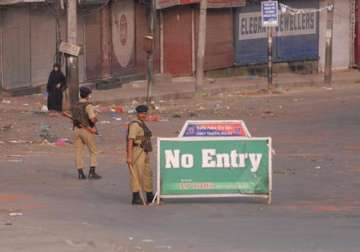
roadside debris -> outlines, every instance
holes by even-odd
[[[42,124],[44,125],[41,125],[40,132],[40,136],[42,140],[47,140],[47,141],[52,143],[53,142],[57,139],[56,135],[55,135],[50,132],[50,126],[46,124]]]
[[[67,138],[58,138],[54,143],[55,145],[61,147],[65,146],[66,143],[70,143],[69,139]]]
[[[323,87],[323,89],[328,91],[332,91],[334,89],[331,87]]]
[[[40,110],[41,113],[48,113],[49,111],[47,106],[46,105],[42,105],[41,109]]]
[[[0,132],[4,132],[9,130],[13,128],[12,124],[8,124],[4,126],[3,125],[0,129]]]
[[[160,116],[158,115],[147,115],[146,120],[147,121],[157,122],[160,121]]]
[[[194,112],[190,112],[189,115],[189,117],[197,117],[198,115]]]
[[[2,102],[4,104],[11,104],[11,102],[12,101],[8,100],[3,99]]]
[[[31,145],[32,141],[20,140],[9,140],[6,142],[14,144],[26,144],[30,143]]]
[[[98,123],[103,124],[111,124],[111,122],[109,121],[101,121]]]
[[[124,107],[120,105],[117,105],[115,106],[110,110],[117,113],[124,113],[125,111]]]
[[[154,247],[157,249],[172,249],[172,246],[166,245],[159,245]]]
[[[275,113],[271,111],[264,111],[263,114],[265,116],[269,116],[274,117],[275,115]]]
[[[19,212],[13,212],[9,213],[9,216],[15,217],[16,216],[23,216],[23,213]]]
[[[146,243],[150,243],[155,242],[151,239],[143,239],[142,242]]]

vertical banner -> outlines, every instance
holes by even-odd
[[[271,156],[271,138],[246,138],[233,137],[229,138],[158,138],[158,200],[161,198],[197,198],[220,197],[245,197],[264,198],[271,202],[272,179]]]

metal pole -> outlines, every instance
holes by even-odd
[[[197,60],[196,75],[195,90],[197,91],[202,84],[203,86],[204,72],[204,60],[205,56],[206,36],[206,29],[207,9],[208,1],[206,0],[201,0],[200,3],[199,27],[198,49],[197,54]]]
[[[329,0],[328,2],[327,17],[326,40],[325,55],[325,61],[324,80],[325,84],[331,86],[332,84],[332,51],[333,35],[333,31],[334,11],[334,0]]]
[[[105,6],[101,11],[101,48],[102,52],[101,57],[102,55],[101,66],[101,75],[102,79],[107,79],[111,77],[111,41],[110,20],[110,10],[108,6]]]
[[[272,33],[273,29],[272,27],[268,27],[268,69],[267,73],[268,85],[268,90],[271,90],[273,87],[273,66],[272,62],[273,46],[273,38]]]
[[[78,58],[73,56],[67,56],[67,80],[69,91],[70,103],[72,107],[79,99],[79,77]],[[67,3],[67,42],[73,44],[77,44],[77,0],[68,0]]]
[[[155,33],[156,13],[156,0],[152,0],[150,10],[150,27],[151,45],[151,49],[148,53],[147,58],[147,86],[146,101],[148,105],[151,101],[152,97],[152,88],[154,83],[153,76],[154,69],[153,64],[154,58],[155,42],[154,44]]]

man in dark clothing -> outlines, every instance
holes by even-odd
[[[63,91],[67,88],[66,85],[66,80],[64,75],[62,72],[59,64],[54,64],[53,69],[50,74],[49,77],[47,85],[48,99],[48,110],[51,111],[57,111],[61,112],[62,110]]]

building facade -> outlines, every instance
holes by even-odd
[[[143,49],[143,39],[147,32],[148,26],[146,6],[132,0],[122,0],[120,1],[112,1],[108,4],[97,1],[82,1],[78,8],[78,43],[82,48],[82,52],[79,58],[79,78],[81,82],[86,82],[119,77],[124,75],[145,74],[146,54]],[[39,2],[23,3],[19,1],[0,6],[0,77],[0,87],[6,90],[38,86],[46,84],[48,76],[57,57],[57,48],[61,41],[66,41],[66,11],[55,4],[39,0]],[[65,60],[62,54],[61,60],[65,72]]]
[[[149,33],[149,1],[127,0],[80,0],[78,11],[78,44],[82,46],[82,52],[79,58],[79,75],[81,83],[132,75],[146,75],[146,53],[144,49],[144,37]],[[6,90],[40,86],[45,84],[53,64],[58,57],[57,50],[59,43],[66,40],[66,9],[62,9],[58,1],[33,0],[30,4],[20,0],[2,0],[0,4],[0,87]],[[205,66],[206,71],[231,68],[264,65],[267,59],[267,46],[266,31],[261,25],[260,0],[209,0],[207,15]],[[155,42],[155,72],[177,76],[189,76],[194,75],[196,68],[199,10],[199,0],[157,0],[157,20]],[[285,12],[280,15],[279,24],[274,33],[274,61],[279,63],[312,62],[321,72],[324,68],[327,13],[324,8],[329,5],[327,0],[281,0],[280,3],[301,11],[295,14]],[[360,64],[360,10],[360,0],[335,0],[333,50],[333,69],[345,69]],[[64,67],[64,56],[62,62]]]

